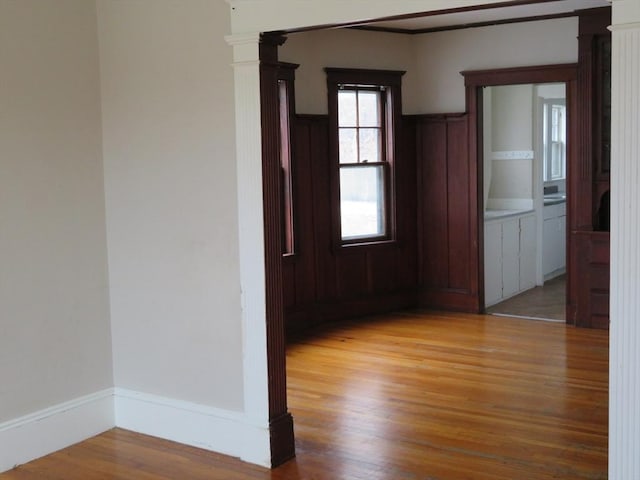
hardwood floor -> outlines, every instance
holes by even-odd
[[[562,275],[544,283],[544,286],[539,286],[526,291],[516,296],[495,305],[487,309],[487,313],[503,315],[509,315],[527,318],[540,319],[556,321],[566,321],[566,275]]]
[[[320,329],[291,343],[288,350],[289,405],[295,419],[297,458],[272,471],[242,463],[235,459],[117,429],[1,475],[0,480],[31,479],[307,479],[480,480],[607,479],[608,332],[578,329],[561,324],[487,316],[409,312],[363,319]]]

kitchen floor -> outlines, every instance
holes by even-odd
[[[554,321],[566,321],[566,275],[565,274],[548,281],[541,287],[536,287],[498,304],[492,306],[487,309],[487,313],[497,315],[505,315],[525,318],[540,319]]]

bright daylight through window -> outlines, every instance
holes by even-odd
[[[544,133],[543,137],[544,145],[544,181],[564,180],[566,176],[566,107],[564,103],[559,100],[546,101],[544,105],[543,129]]]
[[[338,124],[340,179],[340,206],[342,239],[346,240],[373,237],[383,237],[387,234],[385,188],[386,167],[383,134],[384,121],[382,110],[384,88],[342,86],[338,94]]]

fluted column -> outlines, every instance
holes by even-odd
[[[234,49],[236,152],[238,198],[239,242],[243,341],[244,410],[247,423],[263,432],[262,440],[253,447],[252,457],[245,460],[270,466],[269,418],[265,287],[265,270],[263,208],[260,85],[259,34],[228,36],[227,41]]]
[[[250,460],[269,466],[276,466],[295,456],[293,420],[287,408],[284,322],[282,294],[282,255],[280,195],[281,189],[278,70],[278,47],[286,40],[281,35],[231,35],[226,39],[234,48],[238,198],[240,265],[242,305],[245,415],[248,424],[258,429],[261,434],[252,451]]]
[[[609,480],[640,479],[640,139],[640,0],[613,1],[612,52],[613,56],[612,73],[612,154],[611,177],[611,230],[610,377]]]

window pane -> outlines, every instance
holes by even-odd
[[[379,100],[380,92],[360,91],[358,92],[359,110],[359,126],[364,127],[378,127],[382,124],[380,123]]]
[[[385,217],[384,180],[384,171],[382,166],[360,166],[354,167],[341,167],[340,172],[340,200],[342,239],[345,240],[370,237],[382,236],[386,234]]]
[[[350,90],[342,90],[338,92],[338,127],[353,127],[357,126],[357,114],[356,95],[356,91]]]
[[[357,129],[353,128],[339,128],[339,159],[340,163],[358,163],[357,134]]]
[[[377,162],[381,161],[380,148],[380,138],[381,130],[369,128],[367,129],[359,129],[360,152],[359,161],[362,162]]]

